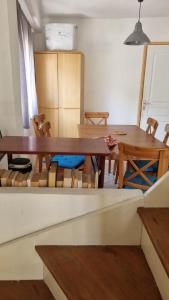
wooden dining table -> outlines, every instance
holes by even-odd
[[[168,146],[163,143],[156,138],[149,134],[145,131],[136,125],[98,125],[80,124],[82,125],[78,125],[78,134],[80,138],[90,138],[95,139],[100,138],[105,139],[103,138],[109,135],[110,135],[116,139],[117,141],[135,146],[146,148],[163,149],[168,148]],[[117,145],[113,147],[111,154],[111,159],[114,160],[118,160],[119,158],[119,152],[118,145]],[[166,169],[168,164],[169,160],[167,157],[166,160]]]
[[[136,125],[95,125],[81,124],[79,125],[78,126],[78,136],[81,138],[104,138],[105,136],[112,135],[119,142],[121,142],[129,144],[134,146],[151,148],[162,149],[167,147],[167,146],[156,138],[151,136],[151,135],[146,133],[146,131],[145,131]],[[117,147],[114,147],[112,151],[117,151]]]
[[[55,155],[53,154],[75,155],[96,156],[99,165],[98,166],[100,171],[98,187],[103,189],[104,183],[105,158],[105,157],[111,153],[103,139],[79,138],[65,138],[43,137],[39,137],[31,136],[27,137],[19,136],[4,136],[0,141],[0,153],[8,154],[8,159],[9,163],[12,157],[12,154],[44,154],[42,155],[48,154]]]

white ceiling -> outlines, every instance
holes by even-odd
[[[138,13],[138,4],[137,0],[40,0],[42,4],[42,9],[44,17],[63,16],[74,16],[106,18],[125,18],[136,17]],[[169,0],[146,0],[143,2],[143,6],[142,15],[145,17],[152,17],[169,16]]]

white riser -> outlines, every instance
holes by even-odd
[[[163,300],[169,300],[169,279],[165,270],[154,247],[144,227],[143,228],[141,244],[142,248],[150,268],[160,292]]]
[[[68,300],[68,299],[63,292],[57,283],[52,275],[46,267],[44,264],[43,269],[43,277],[44,281],[53,295],[56,300]]]

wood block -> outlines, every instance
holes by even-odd
[[[24,174],[23,173],[22,182],[22,187],[27,187],[27,180],[29,176],[29,172]]]
[[[71,188],[72,186],[72,170],[70,169],[64,169],[64,179],[63,186],[66,188]]]
[[[56,187],[56,179],[57,169],[58,165],[56,161],[55,163],[52,163],[52,164],[49,171],[48,178],[48,186],[51,187]]]
[[[39,173],[34,173],[31,179],[31,187],[39,187],[39,183],[40,175]]]
[[[88,186],[86,187],[91,188],[92,188],[92,175],[91,174],[87,174],[87,180]]]
[[[59,187],[63,187],[64,175],[62,172],[58,172],[57,174],[56,181],[56,186]]]
[[[88,188],[88,175],[86,174],[82,174],[82,188]]]
[[[48,185],[48,171],[45,171],[40,174],[39,185],[41,187],[47,187]]]
[[[4,173],[6,170],[5,169],[1,169],[0,172],[0,186],[1,184],[1,178]]]
[[[96,188],[95,185],[95,174],[92,174],[91,177],[91,188]]]
[[[33,174],[33,171],[29,173],[27,180],[27,187],[31,187],[31,182]]]
[[[15,180],[19,173],[19,171],[15,171],[14,174],[14,175],[12,179],[11,186],[14,187],[15,185]]]
[[[1,178],[3,174],[6,170],[4,169],[0,169],[0,178]]]
[[[12,172],[12,170],[5,170],[2,175],[1,178],[1,185],[2,187],[6,187],[7,186],[7,182],[8,178]]]
[[[14,185],[15,187],[19,187],[20,185],[21,179],[23,174],[19,172],[18,173],[16,177],[15,176],[15,181]]]
[[[15,179],[16,173],[15,171],[14,171],[12,171],[7,180],[7,186],[10,187],[12,186],[12,181],[14,177]]]
[[[23,186],[24,174],[20,173],[19,179],[18,182],[18,187],[22,187]]]
[[[78,188],[78,174],[79,170],[78,169],[74,169],[72,172],[72,187],[74,188]]]
[[[78,188],[82,188],[82,176],[83,172],[78,170]]]

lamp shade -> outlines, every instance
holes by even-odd
[[[143,24],[139,21],[138,21],[135,26],[134,32],[125,40],[124,44],[129,45],[145,45],[150,44],[150,40],[147,35],[143,32],[142,25]]]

